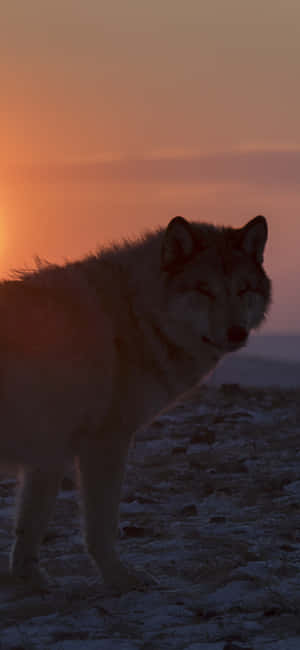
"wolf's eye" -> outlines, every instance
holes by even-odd
[[[204,286],[198,285],[195,289],[197,292],[208,297],[213,300],[215,300],[216,296],[206,287]]]

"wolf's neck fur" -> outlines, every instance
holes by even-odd
[[[113,291],[120,291],[123,308],[130,322],[120,334],[119,344],[126,350],[128,355],[134,355],[135,361],[141,363],[141,371],[146,371],[167,390],[168,398],[172,399],[179,394],[195,385],[215,364],[207,347],[199,341],[196,349],[189,349],[186,344],[188,339],[176,324],[171,327],[166,325],[165,305],[166,297],[161,275],[161,249],[164,230],[160,229],[133,243],[127,243],[123,246],[106,250],[97,257],[99,278],[106,267],[114,277],[112,284]],[[135,333],[133,339],[126,340],[126,332]],[[120,314],[116,314],[116,321],[120,323]]]
[[[166,299],[164,283],[161,276],[161,250],[164,233],[164,229],[159,229],[134,242],[126,242],[122,245],[108,248],[77,262],[71,262],[62,267],[47,265],[32,273],[20,275],[24,282],[35,286],[72,289],[76,293],[88,283],[97,293],[101,303],[112,319],[116,334],[116,343],[119,348],[119,353],[129,365],[133,360],[135,371],[140,371],[142,379],[145,372],[152,382],[163,387],[168,399],[172,399],[191,387],[213,368],[216,362],[211,358],[210,350],[198,340],[193,347],[187,347],[188,337],[176,322],[168,326],[165,311]]]

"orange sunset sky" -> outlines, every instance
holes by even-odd
[[[0,77],[1,81],[0,158],[0,274],[2,278],[13,268],[31,266],[35,255],[59,262],[82,255],[111,240],[141,233],[146,228],[167,223],[172,216],[179,214],[196,219],[239,226],[259,213],[269,218],[270,235],[265,265],[274,282],[274,304],[264,331],[300,332],[299,262],[300,234],[300,0],[150,0],[11,0],[0,9]]]

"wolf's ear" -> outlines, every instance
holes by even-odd
[[[246,224],[239,232],[239,246],[248,254],[254,257],[258,263],[263,263],[263,254],[268,235],[268,228],[266,219],[262,216],[257,216]]]
[[[181,216],[175,216],[169,223],[164,234],[161,255],[161,268],[165,271],[170,271],[186,261],[193,254],[195,247],[193,232],[189,222]]]

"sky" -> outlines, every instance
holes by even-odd
[[[143,230],[166,224],[173,215],[239,227],[258,214],[264,214],[268,220],[270,236],[265,257],[266,268],[274,283],[274,303],[264,331],[300,332],[299,262],[300,224],[300,83],[300,3],[296,0],[211,0],[205,3],[198,0],[84,0],[11,0],[0,9],[0,277],[6,277],[12,268],[31,267],[35,256],[57,262],[80,257],[113,240],[139,235]]]

